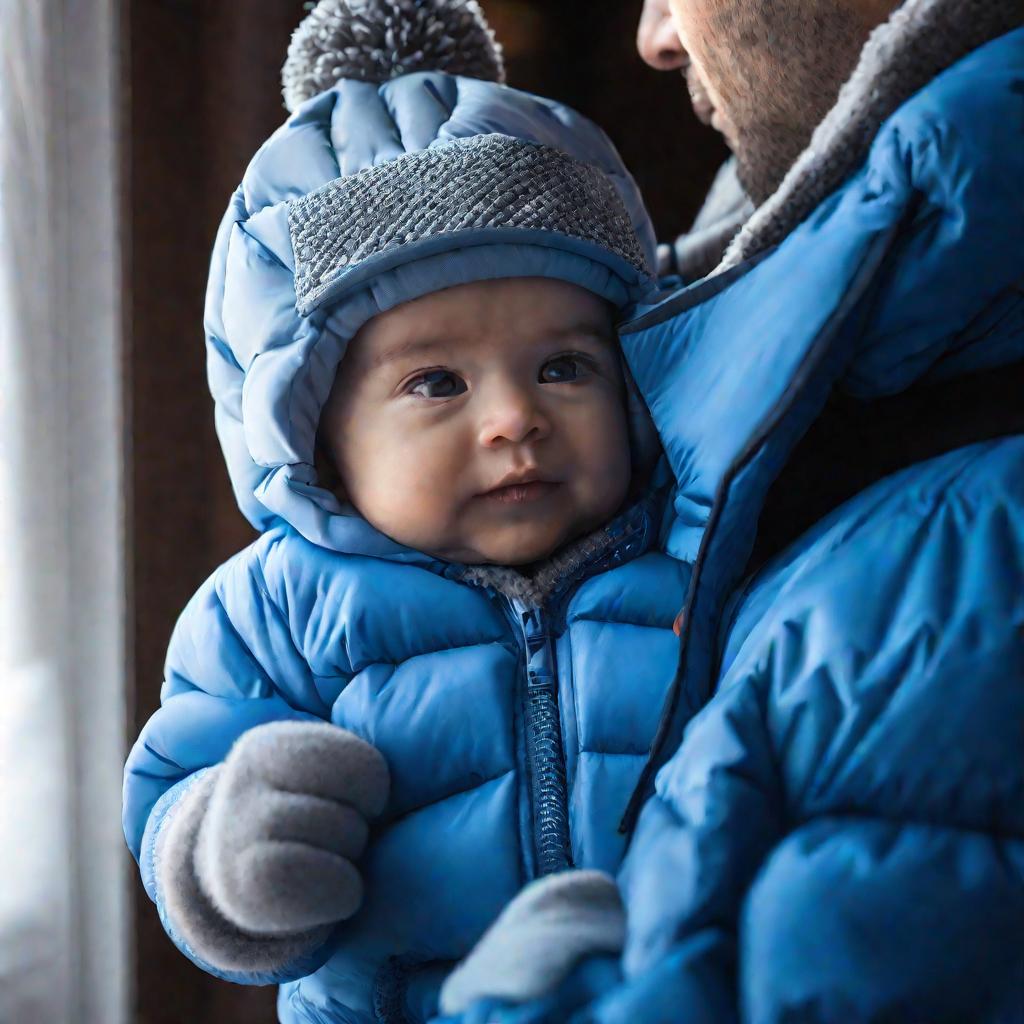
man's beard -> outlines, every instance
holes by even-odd
[[[793,164],[806,147],[817,122],[804,125],[756,123],[745,130],[736,128],[737,136],[733,146],[736,156],[737,176],[744,190],[754,203],[759,205],[774,193]]]
[[[816,127],[835,103],[841,87],[853,71],[868,33],[865,24],[832,0],[784,0],[766,8],[749,0],[729,0],[720,4],[708,27],[708,54],[706,71],[711,81],[718,84],[724,133],[736,156],[739,180],[754,203],[761,203],[773,193],[809,142]]]

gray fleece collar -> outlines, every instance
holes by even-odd
[[[608,558],[624,560],[624,556],[634,557],[643,551],[650,533],[652,505],[660,495],[652,495],[631,507],[626,513],[603,527],[562,547],[549,558],[532,566],[519,567],[480,565],[464,567],[457,578],[468,584],[492,589],[510,599],[532,607],[542,607],[557,593]]]
[[[562,582],[574,576],[611,547],[615,540],[606,528],[602,528],[566,546],[533,570],[493,565],[468,566],[461,578],[463,582],[493,589],[511,599],[530,606],[542,606]]]
[[[774,194],[755,210],[732,242],[715,273],[719,273],[779,243],[861,164],[882,123],[916,92],[967,54],[1024,24],[1024,7],[1019,0],[906,0],[887,21],[874,30],[863,49],[857,67],[840,92],[836,104],[817,127],[807,148],[797,159]]]
[[[739,182],[735,157],[731,157],[720,169],[690,230],[677,238],[674,244],[658,246],[659,274],[679,273],[686,283],[705,277],[718,265],[727,246],[755,210]]]

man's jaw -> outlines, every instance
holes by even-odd
[[[720,108],[716,105],[692,61],[680,73],[684,78],[694,112],[698,119],[718,132],[736,157],[739,177],[744,190],[758,203],[767,198],[781,180],[786,168],[751,166],[746,159],[749,148],[760,155],[762,148],[770,153],[773,147],[760,145],[744,146],[741,142],[739,134]],[[799,148],[793,155],[797,155]]]

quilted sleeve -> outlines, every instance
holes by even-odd
[[[273,599],[262,568],[268,541],[266,536],[218,569],[193,597],[177,623],[169,646],[160,706],[146,724],[128,757],[124,775],[123,826],[127,842],[138,863],[147,893],[155,902],[170,938],[197,965],[215,975],[235,982],[265,984],[303,976],[319,965],[308,950],[289,964],[272,969],[237,971],[219,969],[196,952],[168,914],[165,895],[160,889],[154,858],[161,832],[173,822],[178,806],[191,806],[204,788],[203,778],[214,772],[236,740],[249,729],[275,720],[322,720],[330,714],[317,695],[314,680],[292,634],[302,628],[291,622]]]
[[[1005,1020],[1013,1002],[1019,1002],[1024,963],[1020,940],[1024,932],[1024,841],[926,823],[838,817],[817,819],[791,833],[771,854],[745,904],[741,928],[741,985],[747,1019],[760,1021],[869,1022],[883,1020],[994,1021]]]
[[[659,781],[659,793],[647,806],[623,879],[631,921],[625,959],[626,981],[574,1017],[572,1022],[668,1022],[681,1019],[718,1024],[733,1021],[863,1024],[880,1020],[997,1020],[1024,980],[1024,840],[1020,835],[850,810],[790,822],[770,790],[781,771],[739,752],[753,738],[735,715],[745,700],[732,710],[711,707]],[[722,755],[699,764],[697,748],[722,744]]]

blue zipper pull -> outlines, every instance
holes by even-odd
[[[538,609],[529,608],[521,611],[520,618],[527,649],[527,674],[528,684],[531,688],[540,687],[555,688],[551,668],[550,645],[550,635],[544,624],[542,614]]]

